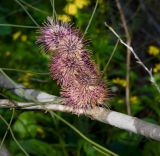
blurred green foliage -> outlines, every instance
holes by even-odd
[[[54,120],[47,114],[43,112],[25,112],[17,110],[12,123],[11,127],[18,140],[30,156],[38,156],[100,156],[104,154],[98,152],[94,147],[80,137],[66,125],[55,119]],[[59,95],[59,86],[49,77],[48,64],[49,60],[47,55],[40,51],[40,48],[35,44],[36,38],[36,29],[31,29],[6,26],[0,26],[0,67],[8,69],[4,71],[18,83],[22,83],[27,88],[32,88],[44,91],[54,95]],[[148,67],[153,69],[153,75],[160,86],[160,44],[159,39],[160,27],[157,27],[160,21],[158,0],[153,1],[149,0],[134,1],[132,0],[128,1],[121,1],[127,20],[128,25],[132,39],[132,45],[139,56]],[[72,114],[58,113],[65,119],[80,130],[83,133],[90,138],[114,152],[123,156],[160,156],[160,143],[156,142],[135,134],[130,134],[127,132],[92,120],[84,117],[78,117]],[[114,48],[116,41],[116,37],[103,25],[106,20],[125,40],[125,35],[121,22],[118,10],[114,1],[99,0],[99,5],[90,27],[86,36],[90,41],[88,48],[93,52],[93,58],[102,72]],[[131,80],[130,84],[131,96],[130,98],[132,115],[160,125],[160,95],[150,82],[147,73],[138,65],[133,57],[131,59]],[[126,113],[125,97],[126,57],[126,49],[121,45],[119,45],[105,73],[105,78],[107,78],[108,87],[110,88],[111,96],[109,102],[111,109],[121,112]],[[65,21],[69,21],[79,28],[84,32],[94,8],[95,1],[87,0],[60,0],[55,2],[55,7],[60,19]],[[0,11],[0,24],[33,25],[35,25],[24,11],[15,1],[1,0]],[[47,16],[52,16],[52,8],[49,1],[39,0],[25,0],[23,4],[39,24],[43,23]],[[10,134],[8,134],[5,143],[7,147],[13,156],[23,156],[23,153],[13,140]],[[1,100],[6,97],[15,100],[23,100],[11,93],[11,91],[0,88],[0,92],[5,96],[0,95]],[[11,110],[1,109],[0,114],[9,122],[11,115]],[[0,138],[2,139],[7,128],[5,124],[0,119]],[[16,70],[8,70],[11,68]]]

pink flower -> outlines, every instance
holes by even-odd
[[[95,84],[89,85],[81,84],[77,82],[74,85],[67,87],[62,88],[61,94],[63,98],[64,96],[65,104],[66,104],[74,108],[76,109],[74,110],[82,109],[86,110],[84,109],[92,108],[96,106],[102,106],[107,99],[106,94],[107,96],[107,91],[104,85],[102,84]]]
[[[65,86],[71,85],[74,80],[76,79],[76,75],[77,75],[81,72],[83,72],[80,70],[83,70],[82,65],[83,65],[81,61],[76,58],[77,59],[73,58],[76,56],[73,57],[65,55],[55,55],[57,56],[52,56],[51,58],[50,71],[53,78],[53,79],[57,80],[58,84]]]
[[[50,72],[53,79],[58,81],[56,82],[61,85],[62,89],[61,91],[61,95],[64,99],[66,105],[68,105],[77,110],[82,109],[86,110],[87,109],[92,108],[96,106],[101,105],[107,100],[108,96],[108,92],[105,85],[104,81],[99,77],[101,77],[100,73],[97,69],[95,62],[91,59],[90,54],[86,48],[86,40],[82,39],[82,35],[80,34],[78,29],[74,28],[68,23],[63,23],[58,21],[54,21],[52,18],[48,18],[47,22],[40,28],[39,35],[37,38],[37,43],[41,45],[46,51],[50,51]]]
[[[40,28],[39,35],[37,38],[37,43],[43,46],[43,47],[46,51],[51,50],[49,51],[56,50],[58,47],[59,43],[63,37],[67,35],[68,34],[70,34],[71,30],[71,25],[63,23],[61,23],[57,21],[53,21],[53,19],[49,17],[47,18],[47,22],[44,23],[43,27]]]

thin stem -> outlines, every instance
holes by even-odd
[[[150,77],[150,80],[160,94],[160,88],[155,80],[155,78],[154,78],[152,73],[152,69],[149,70],[144,64],[135,52],[132,47],[127,45],[115,31],[112,27],[110,27],[106,22],[104,23],[106,27],[108,27],[109,30],[119,39],[121,44],[122,44],[130,50],[137,61],[137,63],[141,65],[143,67]]]
[[[19,0],[23,3],[28,7],[29,7],[34,10],[44,14],[48,15],[48,12],[47,12],[35,7],[28,3],[22,0]]]
[[[12,113],[10,121],[8,125],[8,127],[4,135],[0,145],[0,151],[2,147],[6,137],[8,133],[9,128],[11,127],[11,123],[12,123],[15,111],[15,109],[11,109],[13,110]]]
[[[51,113],[55,115],[54,116],[70,127],[72,129],[84,139],[96,147],[100,149],[99,150],[103,151],[104,153],[104,151],[109,154],[114,156],[118,156],[118,155],[109,150],[104,147],[100,145],[88,138],[76,128],[67,121],[55,113],[53,112]]]
[[[7,27],[13,27],[26,28],[31,28],[32,29],[37,28],[39,27],[33,26],[29,26],[23,25],[9,24],[0,24],[0,26],[4,27],[2,26]]]
[[[103,73],[102,71],[102,76],[100,77],[104,77],[106,71],[111,60],[117,48],[119,43],[119,38],[116,43],[116,45],[115,45],[113,50],[107,63],[105,67],[104,68]]]
[[[93,146],[93,148],[102,154],[106,156],[110,156],[110,155],[98,149],[97,147]]]
[[[30,18],[37,27],[39,27],[39,25],[34,19],[31,15],[27,10],[23,4],[20,4],[22,3],[18,0],[14,0],[15,2],[19,4]]]
[[[2,70],[7,71],[15,71],[25,73],[31,73],[37,75],[49,75],[49,73],[44,73],[31,71],[19,69],[9,68],[1,68]]]
[[[2,115],[0,115],[0,117],[4,123],[8,126],[9,129],[13,139],[15,142],[23,152],[26,156],[30,156],[29,155],[21,145],[15,137],[13,132],[9,125]]]
[[[52,13],[53,19],[57,20],[57,16],[55,8],[55,1],[54,0],[50,0],[50,1],[52,8]]]
[[[87,32],[90,26],[94,16],[97,9],[98,4],[99,0],[96,0],[96,3],[93,11],[87,26],[83,34],[82,39],[83,39]]]
[[[9,16],[13,15],[22,11],[24,10],[21,8],[20,9],[16,9],[12,11],[9,13],[5,14],[5,15],[0,17],[0,19],[3,19]],[[32,3],[29,4],[32,5],[36,4],[40,2],[40,0],[34,0],[34,2]]]

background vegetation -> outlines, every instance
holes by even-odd
[[[15,1],[1,0],[0,7],[0,67],[12,78],[17,82],[22,84],[27,88],[32,88],[43,91],[55,95],[59,95],[59,88],[56,83],[50,78],[48,68],[48,56],[40,52],[40,48],[35,44],[36,38],[36,33],[37,29],[13,27],[6,24],[31,26],[35,26],[33,22],[25,12],[23,8]],[[66,125],[55,118],[54,121],[47,113],[41,112],[35,112],[29,111],[25,112],[16,110],[12,122],[11,127],[17,139],[29,155],[38,156],[89,156],[102,155],[95,148]],[[121,0],[121,4],[123,8],[134,49],[138,55],[143,61],[147,67],[153,69],[153,75],[160,86],[160,11],[159,0]],[[160,156],[160,143],[156,142],[135,134],[130,134],[127,132],[92,120],[86,117],[63,113],[57,113],[70,123],[76,127],[84,134],[96,142],[116,153],[123,156],[131,156],[135,155],[140,156]],[[92,22],[87,34],[85,38],[90,39],[90,43],[88,47],[93,53],[93,57],[102,72],[116,44],[116,37],[103,25],[106,20],[121,36],[125,40],[125,35],[121,19],[115,1],[111,0],[99,0],[99,4]],[[131,65],[130,86],[131,94],[130,98],[132,115],[160,125],[160,96],[156,89],[150,82],[147,74],[142,67],[138,65],[133,57],[131,57]],[[119,44],[117,49],[105,73],[107,79],[111,94],[109,102],[110,108],[120,112],[127,113],[125,101],[126,73],[126,48]],[[96,1],[86,0],[55,0],[55,8],[60,20],[73,23],[73,25],[78,27],[84,32],[90,18]],[[27,9],[36,21],[41,25],[45,21],[47,16],[52,16],[52,9],[50,1],[40,0],[20,0],[21,4]],[[13,156],[23,156],[23,153],[12,138],[10,133],[5,140],[5,144],[7,148]],[[0,88],[0,99],[7,98],[20,101],[21,99],[13,94],[8,90]],[[0,114],[9,122],[12,114],[12,110],[0,109]],[[1,119],[0,121],[0,139],[1,141],[6,131],[7,127]]]

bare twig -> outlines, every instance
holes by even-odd
[[[131,111],[130,100],[130,69],[131,57],[131,53],[129,49],[127,47],[127,51],[126,64],[126,100],[127,112],[130,116],[131,115]],[[123,26],[126,36],[126,42],[128,46],[131,46],[131,39],[128,28],[125,16],[119,0],[116,0],[116,4],[120,14],[121,19]]]
[[[90,139],[85,136],[77,129],[73,126],[69,126],[71,125],[65,120],[63,119],[58,115],[54,113],[46,107],[45,108],[45,103],[48,102],[54,102],[55,104],[60,103],[64,100],[58,97],[54,96],[53,96],[43,92],[38,91],[31,89],[23,89],[24,87],[23,85],[19,85],[15,83],[12,79],[5,74],[1,68],[0,71],[0,87],[4,86],[4,88],[7,87],[7,89],[10,89],[11,86],[12,91],[17,95],[33,102],[29,105],[33,107],[36,106],[41,106],[42,109],[46,111],[51,115],[52,119],[54,119],[54,117],[58,118],[60,120],[65,123],[68,123],[67,125],[80,135],[83,138],[90,143],[95,146],[100,150],[104,152],[108,155],[108,154],[110,155],[117,156],[117,154],[116,154],[104,147]],[[15,108],[20,107],[18,106],[17,106],[16,102],[11,102],[13,103]],[[29,106],[22,106],[26,108]],[[5,82],[8,85],[4,85]],[[17,88],[12,88],[13,86]],[[2,79],[2,83],[1,81]]]
[[[140,134],[153,139],[158,140],[160,141],[160,127],[157,125],[152,124],[130,116],[117,112],[109,110],[104,109],[106,108],[97,107],[96,108],[84,111],[85,110],[79,110],[80,114],[83,114],[101,122],[112,125],[119,128],[130,131],[135,133]],[[64,100],[60,98],[53,95],[48,94],[44,92],[39,91],[32,89],[25,89],[22,95],[21,90],[22,85],[19,89],[17,88],[13,89],[13,85],[1,72],[0,74],[0,87],[7,88],[11,88],[14,93],[19,96],[29,99],[30,97],[34,97],[39,103],[35,103],[34,101],[30,103],[14,102],[12,102],[8,100],[1,100],[0,103],[0,107],[3,108],[14,108],[30,110],[42,110],[67,112],[71,112],[76,113],[76,110],[71,108],[71,107],[63,105],[60,103]]]
[[[96,108],[84,111],[85,110],[80,110],[80,114],[83,115],[85,115],[91,118],[92,119],[97,120],[104,123],[132,132],[143,135],[144,136],[156,140],[160,141],[160,126],[154,124],[148,123],[150,122],[143,121],[137,118],[117,112],[105,109],[100,107],[96,107]],[[68,112],[68,113],[72,112],[73,113],[77,111],[68,106],[60,104],[55,104],[53,99],[53,102],[47,102],[42,108],[42,105],[34,105],[34,103],[30,103],[16,102],[16,107],[11,101],[4,99],[6,100],[0,100],[0,107],[3,108],[16,108],[26,110],[39,110],[43,111],[47,110],[54,111]]]
[[[56,111],[69,112],[75,113],[78,111],[76,110],[71,108],[71,107],[63,105],[60,103],[64,100],[63,99],[50,94],[32,89],[28,89],[22,90],[23,86],[22,85],[17,85],[9,76],[4,73],[2,69],[0,69],[0,87],[10,89],[17,95],[21,97],[23,97],[34,102],[28,103],[12,102],[8,100],[1,100],[0,103],[0,107],[25,109],[28,110],[32,109],[39,110],[47,110],[52,114],[51,110],[52,111]],[[97,107],[89,110],[79,110],[78,113],[83,114],[101,122],[112,125],[119,128],[130,131],[135,133],[140,134],[153,139],[156,140],[160,141],[160,127],[157,125],[146,122],[134,117],[117,112],[109,110],[104,109],[106,108]],[[120,37],[118,37],[120,41],[121,42],[125,45],[126,45]],[[132,48],[130,47],[129,46],[130,50],[134,52]],[[16,87],[18,86],[18,88],[14,88]],[[32,99],[37,99],[35,100]]]
[[[109,30],[120,40],[121,44],[122,44],[129,49],[137,61],[137,63],[141,65],[143,67],[150,77],[150,80],[160,94],[160,88],[154,78],[152,73],[152,69],[148,69],[138,56],[135,52],[132,47],[127,45],[121,38],[113,28],[111,27],[105,22],[106,23],[104,23],[106,27],[108,27]]]

